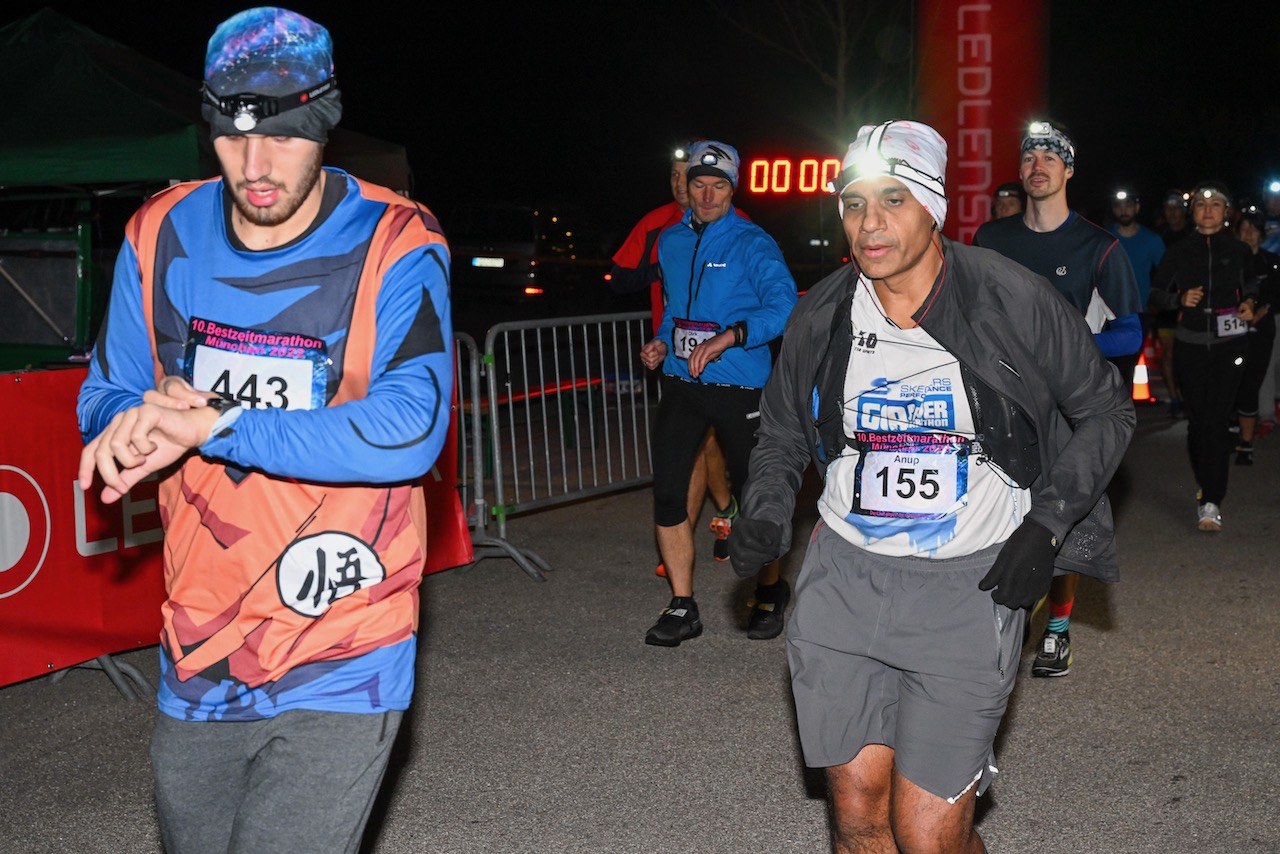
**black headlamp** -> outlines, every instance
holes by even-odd
[[[336,89],[336,77],[330,76],[327,80],[309,89],[283,96],[268,96],[252,93],[242,93],[226,96],[220,96],[213,92],[206,82],[202,87],[202,99],[224,115],[231,118],[236,129],[243,133],[250,132],[263,120],[302,106]]]

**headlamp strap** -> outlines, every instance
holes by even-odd
[[[876,127],[868,137],[866,152],[874,152],[877,161],[886,164],[888,175],[911,181],[940,196],[945,196],[945,190],[942,176],[934,176],[915,168],[905,161],[897,158],[885,157],[881,149],[882,141],[886,130],[898,120],[890,120]],[[828,190],[834,194],[864,175],[860,169],[861,163],[855,162],[841,171],[838,186],[835,181],[828,183]]]
[[[719,147],[712,145],[708,145],[707,150],[700,158],[701,165],[714,166],[718,166],[721,160],[731,160],[729,154]]]
[[[225,116],[233,118],[237,129],[246,132],[253,129],[261,121],[292,109],[306,105],[315,99],[323,96],[336,89],[336,76],[331,76],[314,87],[287,95],[274,97],[251,93],[241,93],[225,96],[219,96],[211,90],[207,82],[202,85],[203,100],[214,107]]]

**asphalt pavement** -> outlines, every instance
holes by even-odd
[[[700,533],[696,585],[706,632],[674,650],[647,646],[641,640],[669,596],[665,581],[655,576],[650,489],[640,489],[509,519],[508,540],[541,556],[552,566],[545,583],[534,582],[504,557],[425,579],[416,704],[407,719],[368,836],[365,853],[450,852],[465,854],[822,852],[828,850],[822,776],[802,766],[795,730],[783,640],[749,641],[744,632],[749,585],[710,557],[710,533]],[[1116,585],[1082,582],[1071,624],[1076,659],[1067,678],[1031,679],[1032,642],[1024,650],[1019,683],[997,742],[1000,776],[979,803],[978,826],[991,852],[1280,852],[1280,677],[1277,632],[1280,436],[1259,440],[1254,467],[1233,467],[1221,534],[1197,531],[1193,482],[1185,452],[1185,425],[1156,405],[1140,407],[1138,431],[1112,488],[1119,524],[1122,581]],[[151,701],[126,701],[100,670],[76,669],[0,689],[0,853],[152,854],[160,851],[150,787],[146,740],[156,712]],[[154,683],[158,671],[155,647],[120,656]],[[810,495],[798,518],[799,544],[815,518]],[[800,547],[787,558],[785,573],[794,579],[803,555]]]

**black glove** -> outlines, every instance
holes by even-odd
[[[990,590],[993,601],[1013,609],[1032,607],[1048,593],[1053,575],[1053,565],[1058,549],[1058,541],[1048,529],[1029,518],[1025,519],[1004,544],[990,570],[978,585],[981,590]]]
[[[781,530],[778,524],[769,521],[748,519],[740,516],[733,523],[728,539],[728,547],[733,569],[738,576],[744,578],[754,576],[767,564],[780,556],[781,542]]]

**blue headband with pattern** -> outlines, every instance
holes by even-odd
[[[1074,168],[1075,154],[1074,146],[1070,139],[1059,129],[1044,121],[1035,121],[1029,125],[1027,133],[1022,140],[1020,152],[1024,154],[1031,150],[1043,150],[1055,153],[1063,160],[1065,167]]]

